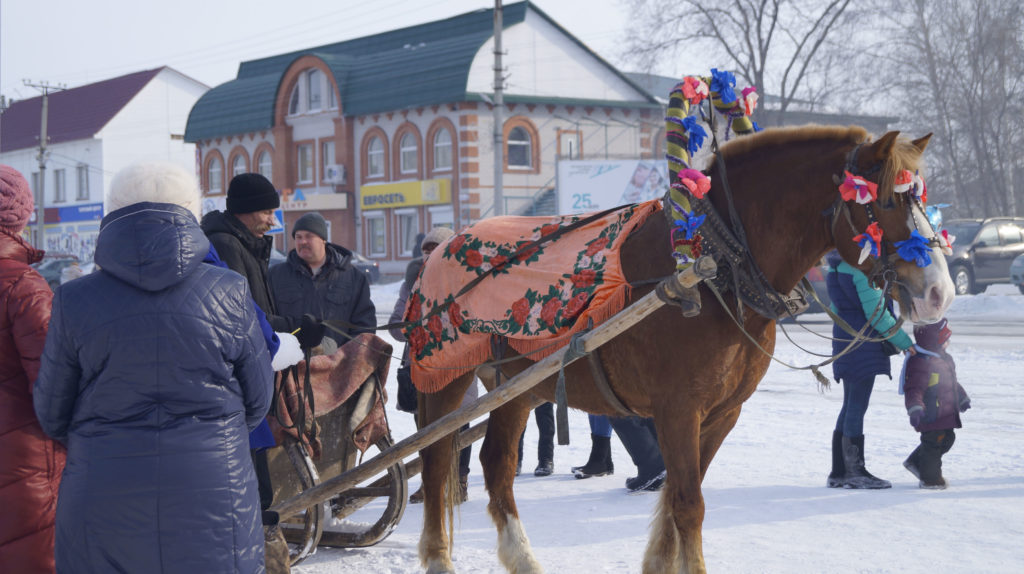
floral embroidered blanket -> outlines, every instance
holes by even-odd
[[[410,345],[413,383],[421,392],[435,392],[488,358],[491,335],[506,336],[512,348],[537,360],[557,351],[592,318],[595,326],[623,309],[629,290],[619,258],[621,246],[628,235],[651,215],[663,209],[659,199],[625,207],[531,248],[531,243],[585,218],[588,214],[550,217],[494,217],[470,226],[443,243],[432,253],[410,295],[405,320],[413,323],[404,330]],[[489,275],[463,295],[455,297],[468,283],[483,275]]]

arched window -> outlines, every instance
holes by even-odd
[[[451,169],[452,165],[452,138],[448,129],[439,129],[434,136],[433,147],[433,169],[438,170],[444,170]]]
[[[507,141],[507,165],[511,168],[532,168],[532,143],[530,135],[526,129],[520,126],[512,128],[509,133]]]
[[[380,138],[374,136],[370,141],[367,150],[367,177],[378,177],[384,175],[384,146]]]
[[[223,190],[223,167],[221,157],[213,156],[208,165],[207,171],[208,193],[215,194],[220,194]]]
[[[260,174],[272,181],[272,159],[270,151],[264,151],[258,156],[257,165],[257,169]]]
[[[416,138],[411,132],[407,132],[402,137],[400,141],[400,173],[416,173],[418,166],[418,152],[416,142]]]
[[[232,177],[233,177],[246,172],[247,170],[245,159],[241,154],[236,155],[232,161],[231,172]]]
[[[298,82],[294,87],[290,97],[289,103],[288,114],[291,115],[299,114],[300,96],[299,92],[300,90]]]
[[[322,74],[319,70],[313,69],[306,74],[307,88],[307,111],[319,111],[322,107]]]

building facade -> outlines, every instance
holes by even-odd
[[[277,247],[289,250],[290,225],[307,211],[318,210],[330,223],[331,241],[350,247],[379,262],[383,274],[400,275],[413,252],[416,236],[437,224],[457,228],[495,214],[494,196],[493,11],[483,9],[444,20],[296,52],[242,63],[237,78],[214,88],[198,101],[190,116],[185,140],[198,144],[201,180],[209,208],[219,208],[231,176],[251,170],[265,174],[281,192],[283,229]],[[661,105],[628,77],[609,65],[528,1],[503,7],[503,65],[507,70],[500,130],[504,214],[554,214],[557,163],[563,159],[653,157],[661,121]]]
[[[24,174],[35,192],[44,187],[44,250],[74,254],[82,261],[91,261],[102,215],[104,196],[115,173],[138,160],[161,160],[177,163],[191,172],[196,169],[195,145],[184,141],[185,124],[191,108],[209,87],[167,66],[48,94],[47,146],[44,167],[40,168],[39,149],[42,114],[42,96],[14,102],[0,117],[0,163],[10,165]],[[26,232],[30,237],[36,224],[34,214]]]

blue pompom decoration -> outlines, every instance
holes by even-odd
[[[907,261],[915,262],[918,267],[925,267],[931,264],[931,260],[929,242],[916,229],[912,231],[910,238],[904,241],[894,242],[900,257]]]

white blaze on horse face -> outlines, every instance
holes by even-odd
[[[921,269],[922,274],[921,281],[923,288],[919,293],[913,293],[909,319],[916,324],[928,324],[936,322],[942,318],[954,299],[955,291],[948,269],[943,251],[940,247],[934,246],[930,248],[931,264]],[[936,236],[925,214],[917,202],[912,202],[908,219],[908,228],[917,230],[924,237],[929,240]]]

